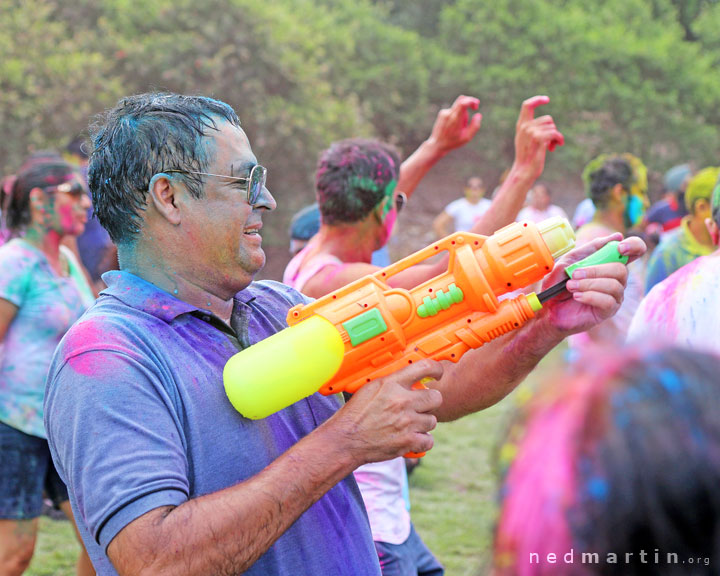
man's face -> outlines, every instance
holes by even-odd
[[[261,234],[263,209],[272,210],[277,206],[268,190],[264,189],[255,208],[249,205],[247,199],[247,184],[217,177],[203,176],[205,197],[191,202],[187,205],[193,212],[189,218],[183,220],[184,230],[192,244],[195,270],[207,278],[198,278],[198,282],[211,285],[233,294],[248,285],[259,270],[264,266],[265,258]],[[250,171],[257,162],[244,131],[224,122],[220,131],[206,138],[212,160],[208,166],[207,173],[244,178],[249,176]]]
[[[480,178],[475,177],[469,179],[466,186],[465,190],[465,194],[468,201],[474,204],[480,201],[484,197],[485,193],[485,188],[483,182]]]

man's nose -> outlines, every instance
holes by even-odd
[[[274,198],[270,192],[267,187],[263,186],[261,194],[254,206],[254,209],[263,208],[269,210],[273,210],[277,208],[277,204]]]

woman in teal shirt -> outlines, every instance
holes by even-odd
[[[33,554],[44,492],[72,519],[66,487],[57,475],[50,456],[43,424],[43,400],[46,374],[55,348],[65,333],[93,301],[93,295],[80,266],[70,251],[60,244],[63,237],[79,235],[84,229],[89,201],[85,184],[72,166],[60,160],[44,160],[25,163],[11,188],[6,217],[7,224],[16,237],[0,247],[0,448],[3,464],[0,468],[0,574],[21,575],[29,564]],[[95,573],[83,548],[78,563],[78,574],[83,576]]]

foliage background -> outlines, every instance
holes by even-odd
[[[484,120],[480,135],[469,146],[442,161],[422,185],[400,222],[404,235],[415,243],[390,248],[402,253],[427,243],[428,219],[459,191],[466,176],[480,172],[491,186],[512,160],[513,127],[521,100],[543,92],[553,99],[542,111],[551,113],[566,136],[566,145],[551,155],[543,178],[554,185],[557,200],[570,210],[582,197],[581,166],[600,152],[627,151],[642,157],[655,177],[676,163],[691,160],[698,167],[718,163],[720,148],[720,74],[720,6],[717,0],[465,0],[231,0],[0,0],[0,170],[0,174],[12,173],[29,151],[51,147],[61,148],[86,129],[91,118],[125,95],[151,90],[167,90],[210,95],[226,101],[237,109],[259,159],[271,170],[269,184],[280,206],[264,234],[269,263],[265,276],[278,277],[287,260],[285,228],[292,212],[312,200],[314,167],[318,152],[335,139],[363,135],[388,139],[409,153],[427,134],[437,110],[462,93],[481,97]],[[437,448],[413,477],[414,517],[421,533],[454,574],[475,574],[486,565],[493,514],[491,476],[487,460],[504,407],[498,407],[437,430]],[[32,574],[70,574],[76,549],[69,525],[60,533],[46,521]]]
[[[356,135],[375,136],[392,141],[408,153],[427,135],[436,111],[462,93],[480,96],[484,118],[480,136],[432,178],[428,206],[433,211],[458,192],[465,177],[477,171],[492,185],[512,159],[513,126],[521,100],[542,92],[553,99],[543,112],[552,113],[568,144],[550,157],[544,178],[557,186],[568,209],[583,197],[578,175],[584,163],[600,152],[627,151],[640,156],[657,175],[676,163],[691,160],[699,167],[717,162],[720,145],[720,76],[713,73],[720,61],[720,6],[716,0],[421,0],[208,0],[202,3],[189,0],[0,0],[0,15],[5,31],[0,41],[0,173],[10,173],[30,150],[64,145],[87,128],[89,119],[125,95],[154,89],[211,95],[231,103],[238,111],[258,157],[270,170],[270,186],[280,206],[265,246],[271,249],[286,244],[285,227],[293,211],[312,200],[314,167],[318,152],[335,139]]]

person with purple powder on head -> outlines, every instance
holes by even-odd
[[[261,233],[264,215],[277,207],[265,185],[267,170],[260,165],[233,109],[223,102],[205,97],[155,93],[124,98],[94,127],[88,177],[96,214],[118,247],[120,269],[102,276],[107,285],[93,307],[74,325],[58,347],[49,371],[45,404],[45,423],[52,455],[67,486],[79,529],[98,574],[206,575],[215,574],[350,576],[381,573],[362,499],[351,473],[360,465],[430,449],[437,419],[453,419],[490,405],[511,390],[561,338],[614,313],[624,288],[626,268],[618,262],[589,268],[601,281],[599,291],[588,285],[576,287],[574,296],[555,302],[539,320],[520,328],[496,358],[470,351],[453,367],[425,360],[363,386],[346,405],[337,397],[316,393],[262,420],[246,419],[232,407],[223,387],[223,370],[230,357],[285,328],[289,308],[310,301],[282,283],[252,280],[265,263]],[[559,281],[565,266],[593,252],[588,249],[570,252],[549,280]],[[645,251],[641,240],[625,239],[622,250],[635,259]],[[412,384],[425,377],[434,378],[433,389],[412,390]],[[481,386],[472,375],[481,369],[485,374]]]
[[[33,159],[23,165],[9,185],[5,214],[6,224],[14,237],[0,248],[0,450],[2,465],[0,469],[0,574],[11,576],[22,574],[29,565],[34,552],[44,493],[73,520],[66,486],[58,475],[51,459],[43,418],[43,398],[46,374],[56,347],[65,333],[92,302],[94,298],[80,265],[70,250],[61,244],[62,238],[78,236],[84,228],[89,200],[84,182],[71,166],[58,158]],[[84,576],[95,573],[83,548],[77,563],[77,574]],[[72,422],[66,420],[65,426],[72,427]]]
[[[679,226],[663,235],[659,244],[653,252],[648,263],[645,281],[645,293],[678,269],[699,257],[709,255],[716,249],[706,225],[706,221],[711,215],[711,194],[720,173],[720,167],[708,167],[698,172],[689,182],[684,194],[684,200],[688,215],[683,217]]]
[[[406,184],[408,174],[414,174],[412,156],[403,163],[398,175],[398,155],[395,149],[381,142],[363,139],[346,139],[333,144],[320,155],[316,176],[317,201],[322,218],[320,230],[286,268],[284,282],[310,296],[320,297],[341,286],[379,269],[370,262],[371,252],[386,243],[398,212],[397,196],[400,190],[411,193],[413,189]],[[424,543],[413,526],[406,501],[407,487],[406,466],[402,457],[382,462],[366,464],[355,471],[355,476],[363,496],[383,574],[389,576],[441,575],[444,569]],[[545,96],[527,99],[522,107],[516,130],[516,159],[503,184],[479,220],[470,220],[466,226],[475,232],[488,234],[513,221],[530,187],[542,171],[547,150],[562,138],[550,117],[534,118],[532,109],[546,101]],[[476,134],[469,127],[468,109],[478,101],[461,95],[449,111],[439,113],[432,133],[439,149],[451,149],[463,144]],[[394,287],[410,288],[442,272],[447,265],[445,259],[433,265],[417,265],[393,276],[388,282]]]
[[[648,345],[597,351],[575,364],[563,377],[548,379],[511,425],[505,442],[499,450],[500,477],[500,510],[495,535],[493,576],[582,576],[603,575],[636,576],[714,575],[720,560],[720,543],[716,537],[720,528],[720,408],[717,378],[720,367],[719,356],[677,347]]]

